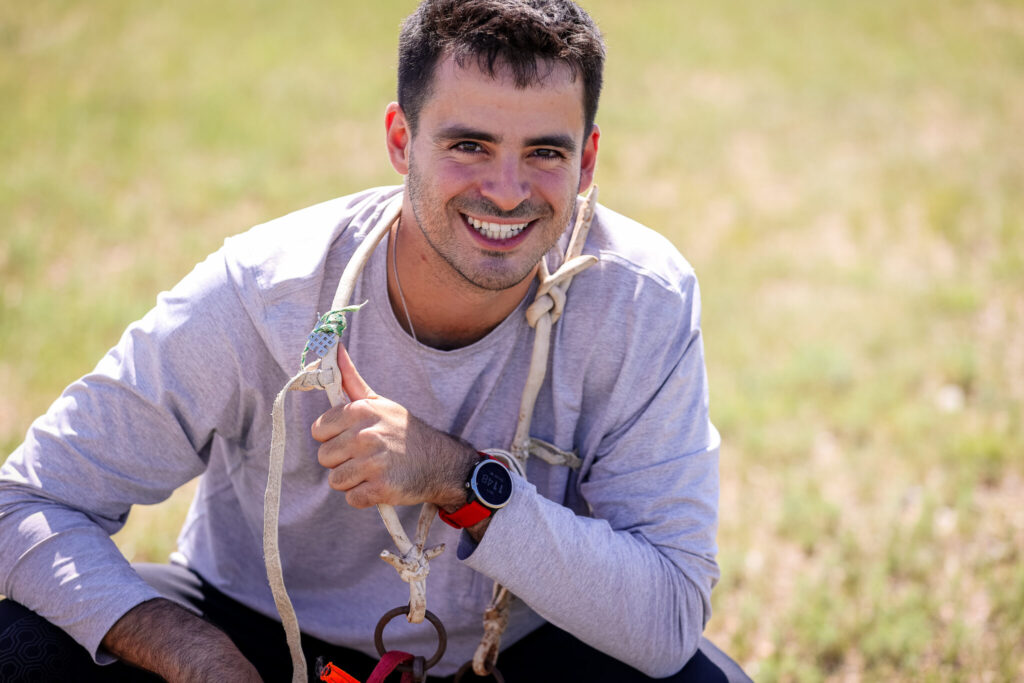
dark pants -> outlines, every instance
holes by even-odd
[[[0,602],[0,681],[7,683],[65,681],[160,681],[156,676],[122,663],[101,667],[93,663],[87,652],[57,627],[10,599]],[[281,623],[255,612],[225,596],[188,569],[171,565],[139,564],[134,566],[141,576],[165,596],[189,608],[224,630],[268,682],[291,681],[291,663]],[[500,654],[498,667],[507,682],[613,681],[617,683],[652,680],[628,666],[588,646],[566,632],[547,624]],[[678,674],[663,681],[749,681],[737,664],[704,638],[697,653]],[[361,653],[303,636],[302,644],[310,670],[309,680],[317,680],[312,671],[316,657],[323,656],[360,680],[366,680],[377,661]],[[478,680],[469,672],[462,681]],[[448,678],[429,681],[452,681]]]

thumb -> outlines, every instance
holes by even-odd
[[[337,346],[337,359],[342,381],[342,388],[351,401],[368,398],[376,398],[377,396],[360,375],[344,346],[340,342]]]

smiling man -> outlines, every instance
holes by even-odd
[[[591,19],[569,0],[427,0],[405,21],[400,38],[398,100],[385,109],[386,151],[404,186],[372,189],[304,209],[230,239],[135,323],[92,373],[67,388],[2,468],[0,490],[0,645],[3,680],[150,680],[153,672],[171,681],[289,679],[292,665],[264,568],[261,542],[274,395],[290,375],[317,313],[329,309],[341,274],[378,223],[389,231],[356,279],[353,300],[369,302],[352,316],[337,355],[349,403],[331,408],[322,392],[295,393],[288,403],[279,551],[310,665],[319,654],[361,678],[376,664],[371,635],[381,615],[407,599],[407,588],[377,556],[390,543],[372,505],[437,504],[447,525],[434,525],[429,543],[447,542],[449,550],[431,562],[429,607],[448,628],[448,648],[430,675],[450,678],[474,654],[493,579],[515,593],[497,667],[508,681],[744,680],[739,668],[702,636],[715,580],[718,434],[709,421],[697,285],[692,268],[665,239],[607,208],[597,207],[584,252],[598,263],[576,276],[554,333],[529,435],[577,457],[574,469],[531,458],[522,477],[480,453],[512,444],[534,339],[525,311],[538,293],[537,273],[560,265],[579,206],[576,195],[593,183],[600,133],[595,121],[604,59],[603,40]],[[109,540],[135,503],[153,503],[198,474],[203,475],[171,565],[129,566]],[[434,647],[429,628],[395,624],[386,636],[390,647],[423,655]],[[416,508],[400,509],[407,529],[415,522]]]
[[[401,222],[411,228],[397,232],[399,262],[413,326],[422,339],[444,348],[473,343],[505,318],[524,299],[541,257],[550,251],[571,221],[578,189],[590,185],[596,161],[599,133],[596,126],[584,134],[583,84],[566,64],[537,64],[536,85],[517,87],[511,68],[498,64],[490,74],[472,59],[461,65],[450,55],[437,63],[429,97],[413,122],[397,102],[389,106],[386,115],[388,151],[394,168],[407,177]]]
[[[399,104],[390,104],[387,114],[387,141],[392,162],[397,171],[407,176],[408,199],[402,217],[417,224],[430,247],[444,262],[429,263],[430,270],[446,272],[453,270],[464,280],[451,285],[491,293],[510,290],[514,301],[522,299],[529,276],[569,223],[579,189],[590,185],[596,162],[599,133],[596,125],[586,132],[583,108],[583,84],[566,64],[537,64],[536,85],[517,89],[511,68],[497,64],[493,73],[484,71],[472,60],[462,65],[450,56],[436,65],[431,97],[417,116],[415,131]]]

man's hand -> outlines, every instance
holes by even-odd
[[[224,632],[170,600],[158,598],[137,605],[120,618],[108,632],[101,643],[104,649],[125,662],[156,673],[171,682],[222,681],[262,681],[255,668],[242,654]]]
[[[347,502],[355,508],[364,508],[375,504],[406,505],[431,502],[446,508],[455,508],[467,502],[464,483],[478,457],[472,446],[431,427],[412,415],[401,405],[376,394],[361,377],[343,346],[338,343],[338,365],[342,375],[342,386],[352,403],[333,407],[316,420],[312,427],[312,436],[322,443],[318,452],[319,464],[330,469],[329,482],[332,488],[345,492]]]

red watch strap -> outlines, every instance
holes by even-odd
[[[491,515],[492,510],[481,504],[477,501],[472,501],[462,506],[453,513],[447,513],[443,509],[439,509],[439,517],[446,523],[455,528],[459,529],[469,527],[474,525]]]
[[[452,527],[460,529],[472,526],[491,515],[493,510],[474,500],[462,506],[450,514],[439,508],[438,513],[440,519]],[[476,451],[480,458],[478,463],[487,460],[494,460],[500,463],[501,461],[482,451]]]

